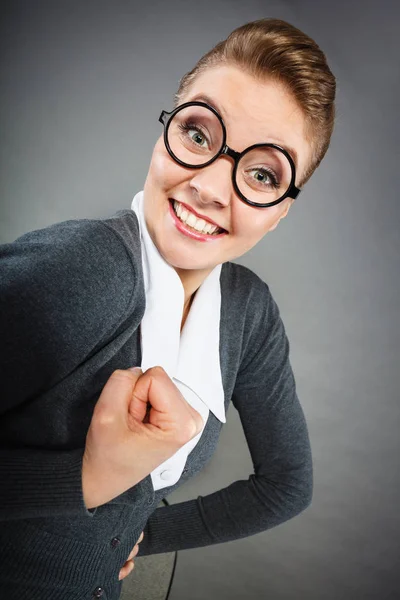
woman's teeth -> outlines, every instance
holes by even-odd
[[[208,223],[203,219],[199,219],[192,213],[183,208],[183,206],[177,202],[178,201],[173,200],[174,211],[180,220],[194,229],[199,232],[211,235],[214,234],[218,234],[223,231],[217,226],[212,225]]]

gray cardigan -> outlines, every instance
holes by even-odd
[[[109,218],[70,220],[25,234],[12,243],[0,246],[1,383],[0,426],[0,595],[8,600],[81,600],[95,598],[118,600],[122,583],[117,576],[143,529],[145,536],[140,545],[139,556],[200,547],[234,540],[262,532],[295,517],[311,504],[313,485],[312,458],[308,431],[289,359],[289,344],[278,308],[266,283],[250,270],[232,262],[223,263],[221,273],[220,360],[226,412],[231,401],[238,411],[254,466],[252,475],[211,494],[168,506],[158,507],[160,501],[203,468],[216,448],[222,424],[211,412],[200,440],[190,454],[180,480],[173,486],[154,492],[150,474],[132,488],[105,504],[89,511],[83,502],[81,470],[86,434],[101,390],[114,370],[141,364],[139,325],[144,313],[145,302],[138,221],[134,212],[125,208]]]

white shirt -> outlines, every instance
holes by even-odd
[[[170,458],[157,467],[151,474],[152,482],[155,490],[174,485],[180,478],[188,456],[199,440],[206,424],[210,409],[220,421],[225,423],[224,393],[221,375],[219,355],[219,338],[221,295],[220,280],[221,264],[215,267],[197,290],[184,326],[180,332],[184,303],[184,289],[180,279],[174,268],[167,263],[158,251],[151,238],[146,225],[143,208],[144,194],[142,190],[134,196],[131,207],[138,217],[140,231],[146,303],[145,312],[140,326],[143,372],[154,366],[162,366],[189,404],[201,414],[204,423],[201,431]]]

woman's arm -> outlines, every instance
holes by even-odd
[[[263,294],[254,301],[265,303],[260,322],[253,327],[236,381],[232,401],[239,413],[254,466],[254,473],[250,474],[247,480],[240,480],[212,494],[192,500],[158,508],[151,516],[144,531],[144,539],[140,546],[139,556],[192,548],[230,541],[259,533],[281,524],[299,514],[311,504],[313,489],[313,473],[311,449],[307,426],[302,408],[297,396],[295,382],[289,358],[289,344],[277,305],[272,296],[267,285],[263,283]]]
[[[24,409],[70,373],[96,349],[104,344],[126,314],[132,294],[134,277],[133,266],[122,243],[110,228],[96,220],[75,220],[61,223],[25,234],[12,243],[0,246],[0,355],[1,391],[0,414],[0,519],[22,518],[68,514],[93,515],[85,507],[82,494],[81,468],[84,448],[56,451],[46,448],[46,443],[37,431],[37,448],[22,447],[16,441],[10,445],[7,425],[10,420],[18,419],[19,432],[29,425],[29,419],[24,418]],[[64,406],[54,407],[59,413],[60,422],[64,417]]]

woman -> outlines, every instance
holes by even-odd
[[[143,191],[135,195],[131,210],[123,209],[110,218],[71,220],[29,233],[2,247],[3,387],[1,438],[1,588],[8,598],[52,599],[117,598],[139,540],[141,555],[199,547],[237,539],[264,531],[297,515],[311,504],[313,482],[311,452],[307,428],[289,360],[289,344],[277,305],[266,283],[248,269],[230,261],[244,254],[279,223],[328,150],[334,119],[335,80],[320,49],[312,39],[282,20],[264,19],[240,27],[213,49],[181,80],[173,111],[160,113],[164,131],[156,143]],[[162,498],[200,471],[213,454],[230,399],[239,412],[254,465],[254,474],[208,496],[156,509]]]

